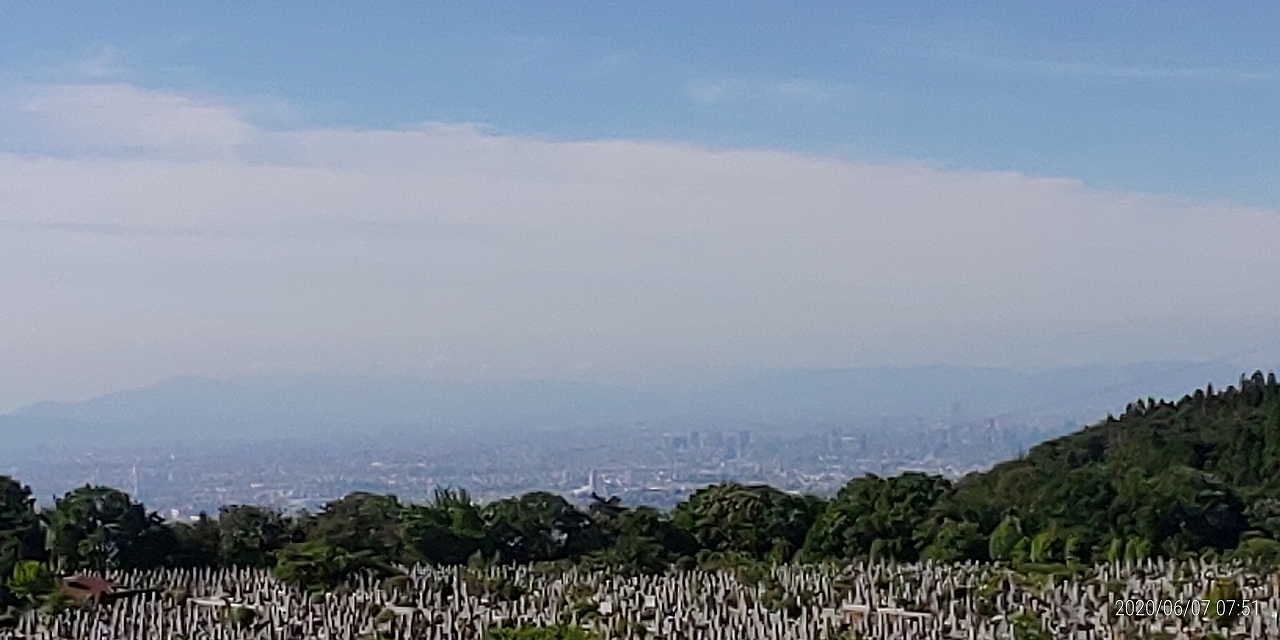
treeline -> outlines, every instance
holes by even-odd
[[[747,562],[810,562],[864,558],[950,562],[967,560],[1066,566],[1099,561],[1196,554],[1233,554],[1271,563],[1280,558],[1280,383],[1260,372],[1221,392],[1208,388],[1173,402],[1146,400],[1133,403],[1123,415],[1033,448],[1026,456],[955,482],[919,473],[854,478],[831,499],[787,493],[768,486],[725,483],[701,489],[669,513],[597,498],[584,510],[551,493],[537,492],[480,505],[458,490],[442,490],[427,504],[406,504],[389,495],[353,493],[313,513],[290,516],[259,506],[230,506],[192,523],[168,523],[119,490],[88,486],[71,491],[46,510],[37,507],[29,489],[10,477],[0,478],[0,607],[16,607],[58,573],[176,566],[272,566],[282,579],[311,590],[329,589],[357,571],[394,572],[396,566],[414,564],[571,562],[636,574]]]

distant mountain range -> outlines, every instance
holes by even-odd
[[[1096,365],[1027,372],[996,368],[945,366],[735,372],[714,383],[646,390],[586,382],[536,381],[502,383],[453,383],[404,378],[364,378],[312,375],[257,374],[227,379],[176,377],[145,388],[121,391],[80,402],[47,402],[26,406],[0,418],[0,433],[11,446],[82,440],[92,442],[205,438],[217,440],[275,437],[357,436],[381,430],[453,429],[580,428],[644,422],[725,427],[747,423],[781,428],[791,424],[842,423],[858,426],[886,418],[950,419],[957,408],[965,418],[1008,414],[1091,421],[1120,410],[1134,397],[1172,397],[1209,382],[1221,385],[1232,383],[1247,369],[1236,363],[1155,362],[1126,365]]]

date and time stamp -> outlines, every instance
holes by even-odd
[[[1189,616],[1194,618],[1203,617],[1226,618],[1230,617],[1263,615],[1263,608],[1258,600],[1213,599],[1118,599],[1113,602],[1113,612],[1116,617],[1176,617]],[[1273,618],[1280,618],[1280,612],[1266,612]]]

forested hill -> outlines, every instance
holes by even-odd
[[[1161,554],[1174,556],[1207,548],[1233,549],[1244,539],[1246,547],[1270,548],[1280,532],[1280,387],[1274,374],[1257,373],[1220,392],[1210,386],[1174,402],[1147,399],[1130,404],[1124,414],[1032,448],[1024,457],[964,478],[934,507],[929,534],[941,555],[962,550],[937,538],[946,522],[974,524],[988,537],[988,552],[996,557],[1030,553],[1034,542],[1041,557],[1060,559],[1069,552],[1077,557]]]

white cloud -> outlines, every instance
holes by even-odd
[[[95,393],[176,373],[223,373],[268,369],[432,373],[430,362],[460,363],[499,375],[571,375],[589,365],[594,372],[709,365],[834,366],[879,362],[978,362],[1020,364],[1208,356],[1280,315],[1280,256],[1271,248],[1280,231],[1277,212],[1089,189],[1076,181],[1003,173],[943,170],[918,164],[868,165],[774,151],[709,149],[668,142],[626,141],[565,142],[494,135],[474,126],[430,124],[411,130],[261,130],[228,104],[120,85],[31,88],[27,106],[42,117],[33,137],[57,153],[0,154],[0,363],[0,403]],[[1191,345],[1169,341],[1198,331],[1205,336]]]
[[[253,128],[231,108],[223,104],[176,94],[145,90],[126,84],[67,84],[25,88],[11,93],[5,101],[11,120],[22,126],[33,128],[39,142],[53,146],[88,151],[142,152],[184,156],[228,156],[253,133]]]

